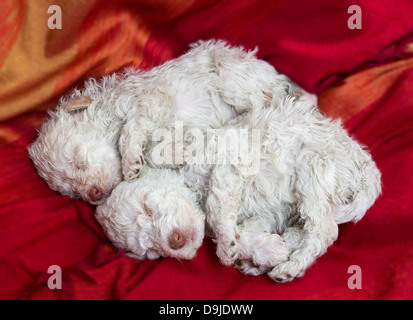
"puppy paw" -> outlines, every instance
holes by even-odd
[[[122,161],[122,166],[124,179],[128,181],[132,181],[137,178],[140,175],[141,171],[145,164],[144,156],[141,153],[134,158],[129,158]]]
[[[262,241],[258,242],[254,247],[251,256],[255,264],[270,267],[272,267],[288,260],[290,253],[290,249],[283,240],[278,234],[270,234],[262,238]]]
[[[301,277],[304,273],[304,269],[297,260],[290,260],[279,264],[272,269],[268,274],[269,277],[276,282],[281,283],[289,282],[296,278]]]
[[[222,263],[225,265],[233,265],[237,258],[239,254],[240,250],[240,246],[238,241],[235,237],[234,239],[228,239],[222,240],[217,242],[217,255]]]
[[[243,274],[252,276],[256,276],[260,275],[269,271],[267,267],[255,265],[253,261],[246,259],[240,259],[235,261],[234,266],[237,270]]]

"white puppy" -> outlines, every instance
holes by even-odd
[[[146,72],[130,69],[119,75],[104,76],[100,81],[92,80],[86,81],[84,90],[77,90],[62,99],[56,111],[50,113],[50,118],[40,129],[38,138],[29,149],[29,153],[40,175],[52,189],[74,198],[79,197],[93,204],[101,204],[117,184],[124,179],[133,181],[139,174],[145,161],[143,152],[154,130],[161,128],[172,129],[177,121],[184,121],[185,128],[196,127],[203,130],[222,126],[226,121],[249,109],[267,104],[270,97],[291,94],[301,95],[304,91],[285,76],[280,74],[269,64],[255,57],[255,52],[247,52],[243,48],[231,47],[221,41],[197,42],[185,55]]]
[[[138,177],[144,163],[144,151],[155,131],[161,129],[172,132],[176,127],[177,122],[183,122],[183,133],[194,128],[204,131],[209,129],[222,127],[227,121],[248,110],[271,104],[271,99],[276,99],[290,95],[315,99],[287,77],[279,73],[269,64],[255,57],[255,51],[247,52],[241,48],[228,47],[223,41],[207,41],[194,44],[191,51],[182,56],[139,76],[130,76],[127,85],[136,96],[133,106],[128,115],[119,140],[119,148],[122,158],[122,169],[125,180],[131,181]]]
[[[122,76],[111,75],[105,77],[99,81],[93,80],[86,81],[83,91],[76,90],[69,95],[62,98],[58,106],[54,112],[49,112],[49,118],[40,128],[37,139],[28,149],[31,158],[40,175],[47,183],[51,189],[73,198],[81,198],[93,204],[102,203],[106,197],[116,185],[122,181],[120,157],[117,147],[120,131],[125,116],[121,110],[127,108],[126,102],[118,95],[123,91],[119,87],[122,81]]]
[[[334,242],[338,234],[337,224],[360,220],[381,192],[380,173],[368,152],[350,138],[339,122],[329,119],[322,115],[312,101],[290,97],[274,100],[273,105],[255,109],[236,118],[223,130],[219,130],[209,136],[205,151],[206,160],[204,164],[191,165],[187,164],[177,172],[151,169],[131,184],[123,183],[114,190],[113,194],[104,205],[98,208],[98,216],[109,237],[117,246],[148,257],[163,255],[179,257],[178,251],[171,250],[171,237],[172,230],[185,230],[187,227],[179,227],[177,223],[198,225],[192,219],[199,219],[198,240],[202,235],[200,207],[204,208],[208,224],[215,236],[218,257],[226,265],[235,265],[241,272],[252,275],[267,273],[274,280],[280,282],[288,281],[303,275],[304,271]],[[235,144],[255,146],[251,161],[233,161]],[[136,223],[147,203],[145,196],[151,193],[150,212],[157,212],[154,220],[144,228],[140,222]],[[225,163],[210,163],[210,159],[223,159],[215,156],[225,135],[234,138],[226,151]],[[199,243],[191,240],[188,244],[191,253],[183,257],[192,257]],[[195,227],[189,233],[180,232],[179,238],[193,239]],[[236,132],[243,129],[249,132],[247,141],[241,140],[242,135]],[[259,130],[259,140],[254,139],[253,129]],[[155,253],[147,253],[149,248],[156,248]]]
[[[118,249],[125,250],[132,257],[140,259],[148,258],[153,259],[160,257],[171,257],[179,259],[192,259],[202,243],[204,236],[205,218],[203,213],[197,205],[197,195],[185,185],[184,176],[177,171],[170,169],[155,169],[146,166],[142,171],[140,178],[132,182],[121,182],[113,191],[104,204],[97,207],[96,216],[107,236]]]
[[[368,209],[375,201],[381,192],[380,173],[368,152],[350,137],[342,127],[340,121],[334,121],[322,115],[318,109],[311,101],[299,100],[291,97],[274,102],[273,107],[260,110],[255,109],[233,121],[232,128],[245,129],[259,129],[261,134],[259,159],[260,167],[256,174],[243,165],[226,164],[216,165],[211,172],[209,192],[205,207],[207,222],[215,234],[217,243],[217,255],[224,264],[229,265],[233,264],[244,273],[255,275],[265,272],[274,280],[280,282],[288,281],[303,275],[304,271],[335,241],[338,235],[338,224],[361,219]]]

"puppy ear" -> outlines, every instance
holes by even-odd
[[[62,110],[68,112],[78,111],[87,108],[93,101],[92,99],[86,96],[78,96],[72,100],[67,104],[62,106],[61,109]]]

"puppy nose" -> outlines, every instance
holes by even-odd
[[[185,237],[183,236],[182,232],[178,231],[179,230],[176,230],[172,231],[168,238],[168,243],[171,249],[176,250],[180,249],[185,245],[186,241]]]
[[[94,186],[90,188],[88,192],[88,195],[91,201],[98,201],[102,199],[104,195],[103,191],[99,188],[95,186]]]

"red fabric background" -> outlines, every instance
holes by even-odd
[[[0,5],[1,39],[4,44],[0,49],[0,116],[0,234],[3,240],[0,249],[0,298],[6,299],[413,299],[413,119],[413,4],[410,0],[356,1],[286,1],[217,1],[207,0],[180,2],[120,0],[115,3],[107,1],[84,2],[40,1],[32,4],[5,1]],[[329,115],[346,119],[345,126],[357,140],[369,147],[383,175],[383,194],[359,223],[341,225],[339,238],[302,278],[286,284],[276,284],[264,276],[252,277],[242,275],[232,268],[221,265],[215,255],[213,243],[207,238],[192,261],[180,261],[169,259],[142,262],[130,259],[115,251],[105,238],[93,216],[94,208],[86,203],[70,199],[51,191],[38,176],[27,155],[27,146],[36,138],[36,131],[47,114],[44,110],[53,106],[58,96],[88,77],[102,75],[128,65],[149,68],[183,53],[192,41],[219,38],[250,48],[259,47],[259,56],[312,92],[319,94],[321,108]],[[58,3],[63,9],[63,29],[51,31],[46,28],[47,6]],[[347,29],[347,7],[356,3],[362,8],[363,30]],[[63,278],[63,290],[50,290],[47,286],[49,265],[61,265]],[[348,267],[356,264],[362,269],[362,290],[350,290],[347,285]],[[45,41],[35,40],[38,35],[27,36],[32,27],[43,33]],[[36,12],[44,12],[40,19]]]

